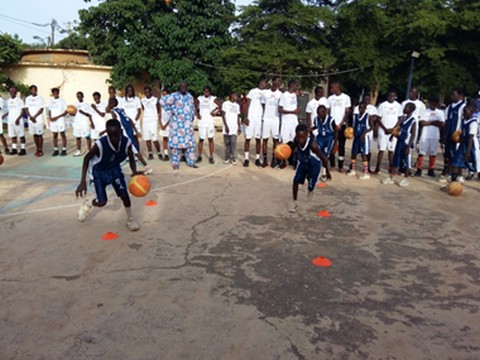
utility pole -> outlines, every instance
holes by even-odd
[[[54,19],[53,18],[50,24],[51,28],[50,45],[50,47],[53,47],[55,43],[54,37],[55,35],[55,30],[58,24],[56,20]]]

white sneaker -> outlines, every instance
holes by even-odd
[[[223,164],[229,164],[230,162],[230,160],[228,159],[224,161]]]
[[[292,213],[297,211],[298,205],[296,201],[291,201],[288,206],[288,211]]]
[[[231,161],[231,164],[235,166],[236,164],[237,166],[237,159],[236,161],[235,159]]]
[[[384,184],[394,184],[394,181],[392,177],[388,177],[381,182]]]
[[[439,180],[438,178],[438,182],[443,183],[447,183],[447,177],[443,176],[445,175],[440,175]]]
[[[153,169],[148,166],[144,166],[142,170],[141,171],[145,174],[143,175],[148,175],[153,173]]]
[[[359,179],[360,180],[368,180],[370,179],[370,175],[368,174],[364,174],[360,176]]]
[[[80,150],[76,150],[76,152],[72,155],[75,157],[77,157],[82,156],[82,152]]]
[[[347,172],[347,176],[353,177],[356,176],[356,171],[354,170],[350,170],[352,171]]]
[[[93,206],[87,204],[87,201],[89,200],[85,200],[78,211],[77,215],[77,219],[81,222],[84,222],[87,218],[89,214],[92,210],[93,208]]]
[[[399,186],[404,187],[410,186],[409,185],[409,180],[406,178],[404,178],[399,184]]]
[[[308,201],[311,201],[313,199],[314,195],[313,191],[308,191],[307,193],[307,197]]]
[[[127,226],[130,231],[138,231],[140,229],[140,225],[137,223],[136,219],[132,216],[128,219],[127,224]]]
[[[460,184],[464,184],[465,182],[465,178],[463,176],[459,176],[456,181],[460,183]]]

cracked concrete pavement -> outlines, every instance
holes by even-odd
[[[354,359],[480,359],[480,265],[479,224],[476,217],[480,195],[480,182],[469,182],[462,197],[452,198],[439,191],[440,185],[426,178],[414,179],[408,189],[380,185],[384,174],[364,182],[333,172],[333,181],[324,189],[316,189],[314,199],[309,203],[302,188],[298,213],[287,213],[293,171],[202,164],[198,171],[184,167],[174,174],[165,163],[154,162],[153,190],[146,199],[134,199],[135,212],[143,228],[132,234],[125,227],[125,215],[116,199],[81,224],[75,218],[79,203],[72,194],[79,174],[79,158],[37,159],[29,157],[2,164],[0,180],[0,298],[0,359]],[[334,261],[331,268],[316,268],[310,261],[321,254]],[[120,235],[115,241],[101,241],[101,236],[109,230]],[[318,218],[315,212],[328,209],[332,218]],[[160,206],[147,207],[143,204],[153,198]],[[33,173],[37,178],[21,177]]]

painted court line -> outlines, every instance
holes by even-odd
[[[40,212],[54,211],[56,210],[74,207],[79,207],[80,203],[75,203],[77,204],[72,204],[56,206],[37,209],[28,210],[24,211],[5,214],[0,214],[0,218],[4,218],[12,216],[16,216],[30,214]],[[232,165],[224,168],[216,171],[207,175],[194,179],[189,180],[162,187],[162,188],[151,190],[155,192],[160,192],[164,190],[184,185],[207,179],[223,172],[232,168],[234,166]]]
[[[43,176],[35,175],[18,174],[10,173],[0,173],[0,176],[11,177],[18,177],[24,179],[29,179],[29,178],[45,180],[59,181],[78,182],[78,179],[72,179],[56,177]]]

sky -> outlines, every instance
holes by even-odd
[[[53,18],[57,21],[59,26],[65,29],[73,25],[76,20],[78,23],[78,10],[87,8],[98,4],[99,0],[93,0],[87,4],[82,0],[16,0],[12,1],[2,0],[0,8],[0,33],[17,34],[25,43],[32,44],[39,44],[46,43],[51,32],[50,28],[50,24]],[[233,0],[236,6],[247,5],[253,2],[252,0]],[[55,43],[66,35],[60,34],[57,29],[55,33]]]

